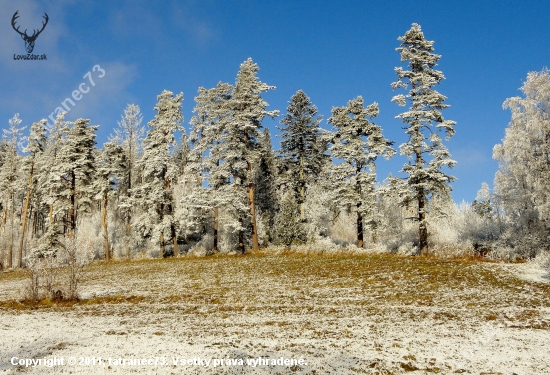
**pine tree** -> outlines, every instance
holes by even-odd
[[[377,192],[375,188],[376,180],[376,167],[375,162],[378,156],[390,157],[396,153],[391,147],[392,143],[383,137],[381,127],[369,121],[378,115],[379,111],[377,102],[372,104],[365,108],[363,98],[360,96],[348,102],[348,106],[332,108],[332,115],[327,122],[333,125],[333,134],[332,145],[330,149],[333,158],[343,161],[333,167],[333,177],[336,184],[334,192],[335,199],[341,209],[355,208],[357,215],[357,247],[363,247],[364,220],[371,224],[371,229],[374,229],[376,201]]]
[[[478,192],[475,199],[472,203],[472,207],[475,212],[480,216],[486,218],[484,217],[491,218],[493,211],[493,206],[491,200],[491,196],[488,184],[483,181],[481,188]]]
[[[297,202],[293,191],[289,190],[282,196],[281,201],[280,209],[275,217],[273,230],[275,235],[275,242],[290,248],[293,243],[302,243],[306,241],[306,234],[303,222],[300,217],[300,208]]]
[[[160,257],[165,257],[165,233],[169,233],[173,246],[173,256],[179,255],[177,240],[177,222],[174,216],[173,186],[177,179],[178,168],[171,153],[172,148],[176,145],[175,136],[176,131],[184,131],[181,122],[183,122],[182,108],[183,92],[175,96],[172,92],[165,90],[157,97],[156,115],[148,124],[150,128],[144,141],[143,154],[138,163],[138,167],[142,170],[143,183],[131,191],[133,195],[131,201],[141,206],[144,210],[134,223],[143,237],[151,237],[159,244]]]
[[[17,112],[9,121],[9,128],[3,130],[3,162],[0,168],[0,192],[2,199],[4,209],[3,216],[3,232],[7,225],[7,219],[10,218],[9,248],[7,265],[8,269],[13,267],[15,232],[15,204],[18,193],[22,191],[23,185],[20,175],[20,157],[17,150],[23,139],[22,131],[26,128],[21,126],[21,120]]]
[[[103,229],[105,257],[108,262],[111,258],[111,251],[109,242],[108,223],[107,219],[109,198],[118,194],[117,185],[117,181],[123,176],[126,169],[126,155],[122,147],[112,142],[108,142],[104,144],[103,150],[98,151],[97,164],[97,177],[94,182],[96,194],[96,199],[100,199],[102,203],[102,225]]]
[[[259,67],[250,58],[241,64],[237,77],[231,100],[232,120],[228,125],[227,133],[229,137],[227,143],[229,152],[226,157],[226,161],[229,165],[232,172],[233,182],[244,188],[248,184],[248,202],[250,210],[250,217],[252,228],[252,243],[254,252],[259,249],[256,222],[254,194],[253,166],[259,157],[258,152],[259,146],[258,139],[261,135],[262,121],[266,116],[273,117],[278,116],[279,111],[266,111],[267,104],[261,96],[262,93],[275,88],[259,81],[257,74]],[[239,232],[239,251],[244,254],[244,233],[242,229]],[[239,220],[242,226],[244,218],[241,213]]]
[[[43,196],[42,201],[48,205],[48,228],[53,230],[53,226],[57,227],[56,221],[54,216],[55,206],[58,199],[59,193],[63,188],[63,179],[57,173],[56,168],[59,163],[59,155],[63,147],[67,141],[67,137],[69,130],[69,123],[64,120],[66,112],[60,112],[56,118],[52,127],[49,131],[45,150],[44,154],[40,161],[39,169],[37,177],[38,181],[37,187],[38,191],[38,195]]]
[[[125,219],[126,229],[126,256],[130,257],[130,250],[131,226],[133,210],[131,202],[131,192],[139,180],[139,176],[136,169],[138,159],[141,153],[143,137],[145,130],[141,123],[143,118],[138,105],[133,104],[129,104],[124,111],[124,115],[118,123],[118,128],[115,129],[115,136],[109,140],[119,145],[124,151],[125,167],[120,179],[120,184],[119,188],[120,194],[120,201],[119,205],[122,215]]]
[[[20,241],[18,255],[18,266],[22,267],[23,249],[29,206],[32,192],[36,192],[37,177],[35,173],[36,165],[40,163],[40,159],[45,151],[47,140],[47,120],[44,119],[31,125],[30,134],[28,141],[28,144],[24,151],[30,153],[25,159],[24,168],[29,177],[28,178],[27,189],[25,203],[23,208]]]
[[[228,151],[227,136],[229,125],[232,120],[231,98],[234,87],[227,83],[219,82],[216,87],[211,89],[199,88],[199,95],[195,97],[196,105],[193,111],[195,115],[190,122],[193,127],[189,137],[193,147],[189,154],[190,161],[186,168],[187,172],[201,177],[201,182],[188,198],[188,203],[191,207],[189,211],[193,222],[196,226],[203,218],[202,211],[211,210],[214,215],[214,251],[218,251],[219,233],[219,209],[231,210],[236,207],[242,207],[242,203],[239,198],[235,196],[234,191],[229,184],[233,173],[224,159]],[[202,180],[209,186],[203,189]]]
[[[433,41],[426,40],[419,24],[413,24],[410,30],[406,32],[404,36],[398,38],[402,43],[396,50],[400,53],[402,62],[408,61],[408,71],[400,67],[394,68],[399,80],[391,85],[393,89],[410,89],[406,95],[397,95],[393,97],[392,101],[403,107],[408,101],[410,105],[410,110],[395,117],[401,119],[406,125],[406,133],[409,137],[408,141],[400,146],[400,152],[409,158],[409,162],[401,170],[408,175],[407,184],[410,194],[403,194],[407,201],[412,200],[416,201],[417,207],[417,220],[419,224],[419,252],[426,252],[428,248],[428,234],[426,222],[427,207],[430,199],[436,195],[450,195],[451,187],[449,183],[457,179],[440,170],[445,167],[452,168],[456,163],[452,158],[437,131],[445,130],[447,140],[455,133],[454,126],[456,122],[443,119],[441,111],[450,105],[444,104],[446,97],[432,88],[444,79],[443,72],[434,69],[441,56],[434,54]]]
[[[65,224],[69,233],[69,238],[74,238],[77,227],[77,218],[79,214],[87,212],[91,207],[94,194],[92,183],[95,177],[96,170],[94,153],[95,147],[95,132],[99,126],[89,126],[89,119],[77,119],[68,132],[66,141],[62,146],[57,155],[57,162],[53,170],[54,178],[60,182],[60,190],[56,192],[56,198],[57,204],[54,214],[61,214],[65,219]]]
[[[282,127],[277,127],[283,133],[279,136],[282,138],[280,154],[281,183],[288,186],[294,191],[300,206],[300,219],[305,222],[304,204],[306,197],[308,184],[316,182],[320,175],[324,165],[330,160],[327,150],[326,136],[319,125],[322,118],[317,112],[317,108],[311,103],[310,98],[300,89],[292,96],[287,109],[287,113],[281,121]]]
[[[260,218],[267,229],[266,241],[273,239],[270,228],[274,226],[274,218],[278,210],[278,205],[276,181],[277,177],[277,168],[275,155],[272,149],[271,138],[268,128],[265,128],[260,139],[259,158],[255,172],[254,182],[255,188],[255,199],[256,205],[259,209],[262,215]],[[268,246],[264,241],[263,246]]]

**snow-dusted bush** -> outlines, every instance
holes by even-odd
[[[438,243],[434,244],[430,250],[433,255],[444,258],[461,258],[474,256],[473,245],[469,242],[460,242],[452,243],[446,242],[448,243]]]
[[[305,229],[308,242],[316,241],[329,236],[330,228],[332,221],[332,208],[334,205],[332,193],[327,187],[320,184],[308,185],[308,193],[304,204],[304,208],[306,219]]]
[[[497,217],[482,214],[476,211],[475,207],[471,204],[463,202],[458,205],[454,215],[453,225],[458,233],[458,241],[469,241],[473,243],[477,243],[494,241],[499,235],[499,223]]]
[[[404,255],[413,255],[417,254],[417,247],[411,242],[407,242],[403,244],[397,249],[397,254]]]
[[[343,244],[352,243],[356,243],[357,239],[357,220],[354,214],[350,214],[342,210],[330,227],[330,235],[331,239],[337,243]]]
[[[269,246],[269,241],[270,235],[273,231],[269,224],[271,220],[269,214],[265,213],[258,207],[256,207],[257,221],[257,230],[258,240],[260,248],[265,248]]]
[[[550,252],[541,252],[537,257],[537,261],[543,269],[550,273]]]
[[[283,194],[280,200],[280,209],[275,217],[274,224],[274,234],[275,244],[280,244],[289,247],[295,244],[299,245],[307,241],[304,225],[300,217],[300,207],[294,196],[294,191],[290,190]]]
[[[68,238],[64,239],[61,249],[60,254],[61,263],[67,265],[67,273],[65,285],[66,293],[64,294],[68,300],[73,300],[78,299],[78,287],[84,275],[85,267],[89,265],[93,260],[97,251],[97,238],[94,238],[87,233],[78,232],[75,238]]]
[[[40,280],[43,273],[43,263],[40,259],[36,258],[31,258],[26,260],[26,270],[28,277],[28,283],[25,295],[25,299],[33,301],[39,301],[41,293],[40,292]]]
[[[77,232],[74,238],[68,237],[60,237],[53,228],[49,228],[41,238],[30,242],[30,253],[25,259],[26,270],[29,280],[25,298],[36,301],[46,297],[54,297],[54,291],[59,291],[55,297],[73,300],[78,299],[78,287],[84,275],[85,268],[93,261],[97,254],[98,243],[101,248],[101,240],[91,232]]]
[[[213,254],[214,242],[214,237],[208,233],[203,236],[201,240],[191,246],[187,251],[187,255],[198,256],[204,256]]]
[[[329,238],[323,238],[313,242],[309,242],[304,244],[292,246],[291,250],[286,246],[272,246],[266,249],[267,252],[277,254],[295,253],[306,254],[330,254],[341,253],[345,249],[341,246],[336,244]]]

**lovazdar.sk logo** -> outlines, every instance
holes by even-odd
[[[43,17],[45,20],[42,24],[41,29],[33,29],[32,35],[27,34],[27,29],[23,32],[20,31],[20,26],[16,25],[17,18],[20,18],[17,10],[12,18],[11,24],[14,30],[21,36],[25,43],[26,55],[18,55],[14,54],[14,60],[46,60],[47,58],[45,54],[39,55],[32,54],[35,44],[37,38],[42,32],[46,26],[49,20],[48,16],[45,12]]]

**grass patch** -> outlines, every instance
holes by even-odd
[[[54,301],[49,298],[46,298],[39,301],[21,300],[14,300],[0,301],[0,309],[23,311],[29,310],[48,309],[59,309],[70,308],[76,306],[88,305],[105,304],[137,303],[139,303],[146,299],[142,296],[126,296],[117,295],[111,296],[95,297],[87,299],[66,300]]]
[[[11,300],[0,301],[0,309],[29,310],[44,308],[72,308],[88,305],[140,304],[173,309],[176,305],[184,311],[194,311],[236,313],[248,311],[272,311],[282,314],[300,311],[307,313],[321,311],[329,317],[347,316],[349,309],[374,312],[392,305],[398,312],[401,307],[438,308],[436,312],[428,314],[438,320],[459,319],[465,314],[479,317],[480,321],[496,320],[499,316],[498,310],[514,307],[519,310],[514,319],[533,323],[538,317],[535,312],[541,307],[550,307],[550,284],[529,283],[502,271],[497,264],[476,258],[444,259],[431,256],[410,257],[387,254],[369,254],[355,255],[344,253],[324,254],[316,253],[310,254],[290,253],[276,256],[260,252],[246,255],[215,255],[207,257],[183,257],[163,259],[145,259],[133,261],[94,262],[86,271],[86,277],[81,286],[83,291],[107,290],[116,292],[111,295],[83,300],[54,302],[47,299],[36,303]],[[0,274],[0,289],[4,280],[25,282],[25,274],[22,270]],[[423,317],[428,313],[408,309],[404,314]],[[120,292],[121,285],[132,292]]]

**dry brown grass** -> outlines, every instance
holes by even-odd
[[[74,343],[84,353],[90,340],[94,340],[90,347],[94,353],[103,350],[105,339],[118,347],[124,338],[142,343],[142,352],[131,343],[128,352],[144,355],[161,342],[170,342],[173,348],[199,348],[195,353],[212,357],[245,353],[251,357],[271,355],[305,356],[316,365],[298,373],[378,373],[383,374],[480,372],[483,356],[473,366],[464,361],[458,364],[441,358],[461,359],[461,351],[475,346],[487,326],[513,328],[513,335],[524,332],[524,346],[531,349],[540,346],[541,338],[550,328],[550,285],[546,283],[528,282],[513,275],[499,263],[481,262],[477,259],[444,259],[433,257],[410,257],[385,254],[353,255],[343,252],[331,254],[312,253],[308,255],[291,252],[281,255],[264,253],[131,261],[95,262],[89,267],[81,288],[81,300],[55,302],[46,300],[36,303],[20,301],[14,286],[25,284],[25,274],[19,271],[0,274],[0,314],[16,316],[29,325],[40,317],[65,328],[76,327]],[[433,360],[434,346],[440,345],[446,353]],[[337,368],[331,363],[339,354],[342,358]],[[13,328],[13,335],[19,341],[20,331]],[[531,361],[532,355],[526,355],[523,364]],[[495,341],[487,345],[498,345],[503,341]],[[30,341],[34,333],[27,332]],[[525,337],[537,337],[529,342]],[[505,329],[498,334],[509,334]]]
[[[445,319],[467,315],[491,316],[496,311],[514,306],[531,312],[513,318],[526,321],[535,319],[537,307],[550,307],[550,286],[546,284],[532,284],[502,272],[497,265],[475,259],[442,259],[434,257],[409,257],[383,254],[365,255],[350,255],[343,253],[327,255],[288,254],[275,256],[263,253],[240,256],[217,255],[209,257],[190,257],[112,262],[96,262],[88,268],[86,280],[82,285],[83,292],[99,289],[106,290],[106,295],[91,292],[83,293],[89,296],[79,301],[57,303],[47,300],[37,303],[19,302],[15,299],[0,302],[0,308],[29,309],[46,307],[67,308],[74,306],[126,303],[145,303],[163,306],[178,304],[185,308],[196,306],[221,311],[268,309],[287,311],[325,309],[327,314],[337,314],[348,308],[357,307],[377,310],[382,302],[397,309],[408,306],[425,307],[436,307],[441,310],[461,310],[460,315],[448,311],[438,312],[440,318]],[[0,286],[6,281],[24,280],[24,272],[17,271],[0,274]]]

